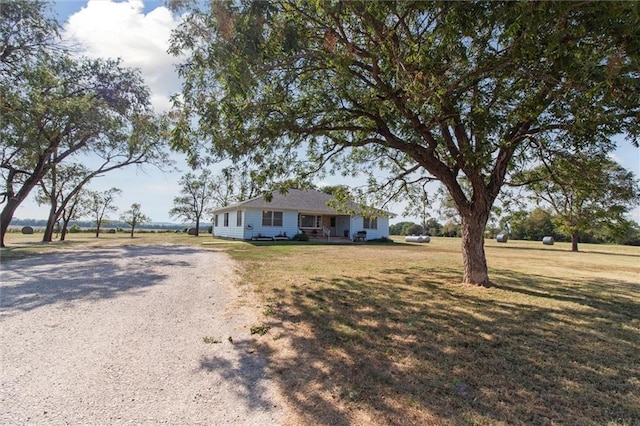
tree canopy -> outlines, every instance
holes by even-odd
[[[101,191],[88,191],[86,202],[86,211],[92,218],[96,226],[96,238],[100,237],[99,236],[101,225],[108,223],[108,218],[105,216],[110,213],[114,213],[118,211],[118,207],[114,204],[117,196],[121,195],[122,191],[121,189],[113,187],[108,190],[100,192]]]
[[[2,139],[0,143],[0,172],[3,180],[2,201],[5,205],[0,214],[0,243],[4,244],[4,235],[16,209],[47,174],[53,173],[56,166],[62,163],[83,162],[88,156],[97,159],[98,167],[89,170],[71,193],[72,197],[93,177],[111,170],[133,164],[167,164],[164,148],[166,140],[161,121],[151,110],[148,90],[143,81],[139,71],[124,67],[119,60],[76,58],[70,55],[59,39],[57,22],[47,17],[48,2],[16,0],[2,3],[0,15],[2,19],[0,34],[0,108]],[[50,232],[67,203],[62,199],[60,205],[52,208],[45,238],[50,240]]]
[[[608,228],[615,233],[627,233],[628,222],[623,215],[640,202],[640,189],[633,173],[623,168],[605,155],[589,153],[579,153],[569,156],[556,156],[549,164],[540,165],[526,175],[532,180],[530,187],[537,202],[550,207],[556,215],[559,231],[572,236],[572,251],[578,251],[578,235],[595,228]]]
[[[210,214],[212,210],[212,206],[215,196],[214,186],[216,182],[215,178],[209,170],[203,170],[199,177],[190,172],[182,176],[180,180],[181,190],[181,195],[174,197],[173,202],[174,206],[169,212],[171,217],[181,218],[184,222],[191,221],[195,223],[195,236],[199,236],[199,227],[203,215]]]
[[[136,226],[151,221],[152,219],[144,214],[141,209],[141,205],[138,203],[133,203],[130,209],[124,212],[120,217],[120,219],[131,227],[130,236],[132,239],[134,234],[134,230]]]
[[[194,9],[173,35],[171,53],[188,55],[179,70],[185,84],[175,103],[181,114],[173,135],[173,146],[195,154],[207,142],[212,156],[246,160],[263,170],[262,179],[302,179],[329,173],[368,175],[372,194],[400,197],[400,190],[426,180],[439,180],[451,195],[462,221],[464,282],[489,285],[482,235],[492,206],[513,170],[524,168],[535,156],[588,142],[610,150],[612,134],[624,134],[638,144],[640,108],[640,46],[639,3],[633,2],[302,2],[291,0],[213,2],[208,10]]]

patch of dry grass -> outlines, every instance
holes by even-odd
[[[294,245],[238,245],[229,252],[245,265],[245,280],[260,290],[268,304],[266,324],[273,328],[262,338],[275,348],[272,357],[273,374],[281,381],[282,389],[301,416],[292,423],[343,424],[637,424],[640,420],[640,248],[581,245],[582,253],[571,253],[568,246],[544,247],[541,243],[513,242],[499,244],[487,241],[487,257],[496,288],[486,289],[461,284],[460,240],[434,238],[429,245],[404,244],[351,246]]]

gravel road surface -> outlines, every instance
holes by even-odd
[[[165,245],[159,246],[132,246],[63,252],[7,262],[0,265],[0,425],[36,424],[80,424],[103,425],[126,424],[217,425],[221,424],[270,425],[283,423],[286,410],[274,384],[268,379],[266,359],[255,350],[255,342],[249,327],[261,323],[259,309],[247,294],[234,283],[235,266],[225,253],[194,248]]]

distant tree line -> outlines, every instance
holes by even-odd
[[[187,225],[183,224],[157,223],[146,223],[143,225],[136,225],[137,228],[141,228],[153,230],[181,230]],[[47,220],[30,219],[24,219],[14,218],[9,226],[16,227],[28,226],[37,227],[46,227],[47,223]],[[78,220],[69,222],[69,228],[78,227],[82,229],[95,229],[96,225],[95,221],[87,220]],[[105,223],[110,227],[128,229],[131,227],[123,221],[114,221],[116,220]]]
[[[560,216],[552,214],[550,210],[537,207],[531,211],[523,209],[508,214],[502,217],[495,226],[488,226],[485,230],[485,238],[494,238],[500,233],[507,233],[511,239],[520,240],[540,241],[546,236],[552,236],[555,241],[572,242],[573,234],[567,232]],[[601,243],[640,246],[640,225],[632,220],[626,220],[621,230],[620,225],[613,228],[605,226],[592,228],[587,231],[580,231],[579,236],[580,241],[584,243]],[[461,233],[460,225],[451,220],[443,224],[439,223],[436,219],[431,218],[426,221],[426,226],[409,221],[405,221],[390,225],[389,230],[390,235],[414,235],[427,234],[432,236],[459,237]]]

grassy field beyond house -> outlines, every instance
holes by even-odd
[[[294,245],[237,245],[229,252],[245,265],[245,281],[257,287],[267,301],[264,323],[273,327],[263,339],[280,348],[273,356],[272,366],[287,396],[300,413],[300,422],[311,424],[628,424],[640,424],[640,248],[581,244],[582,253],[571,253],[569,245],[545,246],[532,242],[485,243],[491,276],[497,287],[486,289],[461,284],[460,240],[435,238],[428,245],[406,244],[346,246]]]
[[[210,249],[225,250],[242,265],[242,282],[259,292],[264,308],[263,322],[254,329],[269,332],[258,338],[269,355],[269,376],[279,381],[281,390],[300,415],[291,424],[412,424],[640,425],[640,248],[581,244],[579,253],[571,253],[569,243],[544,246],[539,242],[510,241],[504,244],[486,240],[486,250],[491,277],[496,286],[488,289],[460,284],[462,265],[459,239],[433,238],[430,244],[385,244],[341,245],[227,242],[212,240],[210,236],[190,237],[183,234],[141,234],[132,239],[124,235],[105,235],[97,239],[85,234],[73,234],[67,243],[38,244],[38,236],[8,235],[9,248],[1,250],[3,260],[68,248],[86,250],[96,246],[131,244],[195,244]]]

